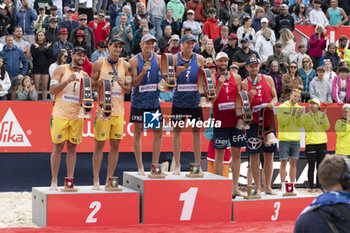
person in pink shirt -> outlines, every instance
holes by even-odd
[[[320,24],[316,26],[315,33],[310,36],[309,44],[310,46],[309,55],[313,63],[313,69],[315,69],[315,70],[319,67],[320,61],[320,60],[323,55],[322,51],[326,48],[328,37],[325,36],[326,31],[323,25]]]

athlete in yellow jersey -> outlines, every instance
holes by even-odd
[[[94,63],[92,70],[92,76],[93,86],[100,84],[102,79],[111,80],[112,99],[113,109],[110,119],[103,119],[99,106],[96,114],[94,131],[95,139],[95,146],[93,154],[93,173],[94,177],[93,182],[93,189],[97,190],[101,189],[99,182],[99,174],[102,160],[104,144],[106,140],[110,139],[110,149],[108,157],[108,161],[107,178],[113,176],[119,157],[119,146],[120,142],[123,137],[124,117],[124,100],[123,102],[124,93],[130,93],[131,89],[131,82],[132,80],[130,70],[130,64],[123,59],[119,57],[124,46],[124,42],[122,38],[118,37],[113,37],[108,44],[109,53],[108,57],[99,60]]]
[[[76,145],[81,143],[83,131],[83,119],[78,117],[81,107],[79,102],[80,86],[80,79],[83,77],[88,77],[88,74],[82,71],[81,67],[85,60],[87,53],[85,49],[79,46],[72,50],[72,63],[58,66],[54,71],[50,85],[50,93],[54,94],[55,98],[51,120],[51,135],[53,144],[54,144],[51,156],[51,169],[52,177],[50,190],[57,190],[57,177],[61,160],[61,153],[66,141],[67,141],[67,157],[66,161],[67,169],[67,177],[73,177],[76,160]]]

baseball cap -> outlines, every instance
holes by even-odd
[[[194,14],[194,11],[193,10],[189,10],[188,9],[187,14]]]
[[[212,68],[216,68],[216,65],[213,63],[209,63],[211,64],[208,64],[207,68],[210,68],[208,69]]]
[[[281,41],[277,41],[275,44],[275,46],[277,46],[282,47],[282,42]]]
[[[244,4],[244,1],[242,0],[236,0],[236,4],[240,3],[243,4]]]
[[[74,13],[74,9],[70,8],[68,8],[65,12],[65,13],[69,12],[69,11]]]
[[[59,34],[63,34],[68,35],[68,33],[67,28],[61,28],[59,32]]]
[[[238,39],[237,34],[235,33],[231,33],[228,38],[229,39],[233,40],[234,39]]]
[[[320,100],[318,98],[314,98],[312,99],[311,99],[307,102],[310,103],[314,103],[319,105],[320,107]]]
[[[102,48],[106,48],[107,46],[105,41],[102,40],[98,42],[98,47]]]
[[[45,7],[43,6],[39,6],[38,10],[43,10],[41,9],[45,10]]]
[[[248,44],[249,40],[248,38],[242,38],[240,42],[242,43],[243,42],[247,42]]]
[[[52,17],[49,19],[49,23],[58,22],[57,18],[56,17]]]
[[[157,42],[157,39],[153,36],[150,34],[147,34],[143,35],[143,36],[141,40],[141,42],[145,42],[151,40],[155,40],[153,41]]]
[[[192,32],[192,28],[188,26],[186,26],[185,28],[184,26],[184,31],[191,30]]]
[[[120,43],[125,44],[124,40],[123,39],[123,38],[115,36],[111,38],[108,42],[108,44]]]
[[[78,46],[74,48],[73,47],[72,54],[73,54],[81,52],[85,52],[87,55],[87,51],[83,48],[84,47]]]
[[[264,17],[264,18],[261,19],[261,23],[268,23],[268,19]]]
[[[174,34],[176,35],[172,35],[171,38],[171,40],[178,40],[179,41],[180,40],[178,35]]]
[[[239,69],[239,66],[235,64],[233,64],[229,67],[230,69],[233,68]]]
[[[182,38],[182,42],[194,41],[197,42],[197,40],[193,35],[189,34],[185,34]]]
[[[260,63],[259,59],[257,58],[255,54],[251,55],[246,61],[246,65],[249,65],[247,66],[252,65],[258,63]]]
[[[85,37],[85,34],[83,30],[78,30],[75,35],[76,36],[81,36]]]
[[[274,5],[277,6],[281,6],[282,2],[282,0],[275,0]]]
[[[53,10],[57,10],[58,9],[57,6],[53,5],[52,7],[51,5],[50,11]]]
[[[216,60],[218,60],[222,58],[226,58],[229,59],[227,54],[224,52],[219,52],[216,57]]]
[[[288,10],[288,6],[286,4],[282,4],[281,7]]]

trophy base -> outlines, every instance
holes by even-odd
[[[197,178],[203,178],[204,176],[203,172],[202,174],[188,173],[187,172],[186,177]]]
[[[60,191],[63,192],[78,192],[79,189],[77,188],[71,188],[63,187],[65,188],[61,188]]]
[[[123,189],[121,187],[117,186],[118,187],[105,186],[105,191],[122,191]]]
[[[282,196],[297,196],[297,193],[291,192],[287,192],[282,194],[284,195]]]
[[[261,199],[261,196],[259,195],[250,195],[248,196],[244,196],[244,199]]]
[[[149,174],[148,176],[149,178],[153,178],[158,179],[156,178],[160,179],[164,179],[166,176],[162,173],[160,174],[156,175],[158,174]]]

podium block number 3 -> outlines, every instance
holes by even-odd
[[[184,202],[180,219],[180,221],[187,221],[191,220],[192,213],[195,202],[198,189],[198,187],[192,187],[187,191],[183,193],[180,194],[180,196],[179,200]]]
[[[89,214],[89,215],[86,220],[86,223],[95,223],[97,222],[97,218],[94,218],[95,214],[99,211],[101,207],[101,203],[98,201],[94,201],[90,204],[89,208],[94,210]]]

